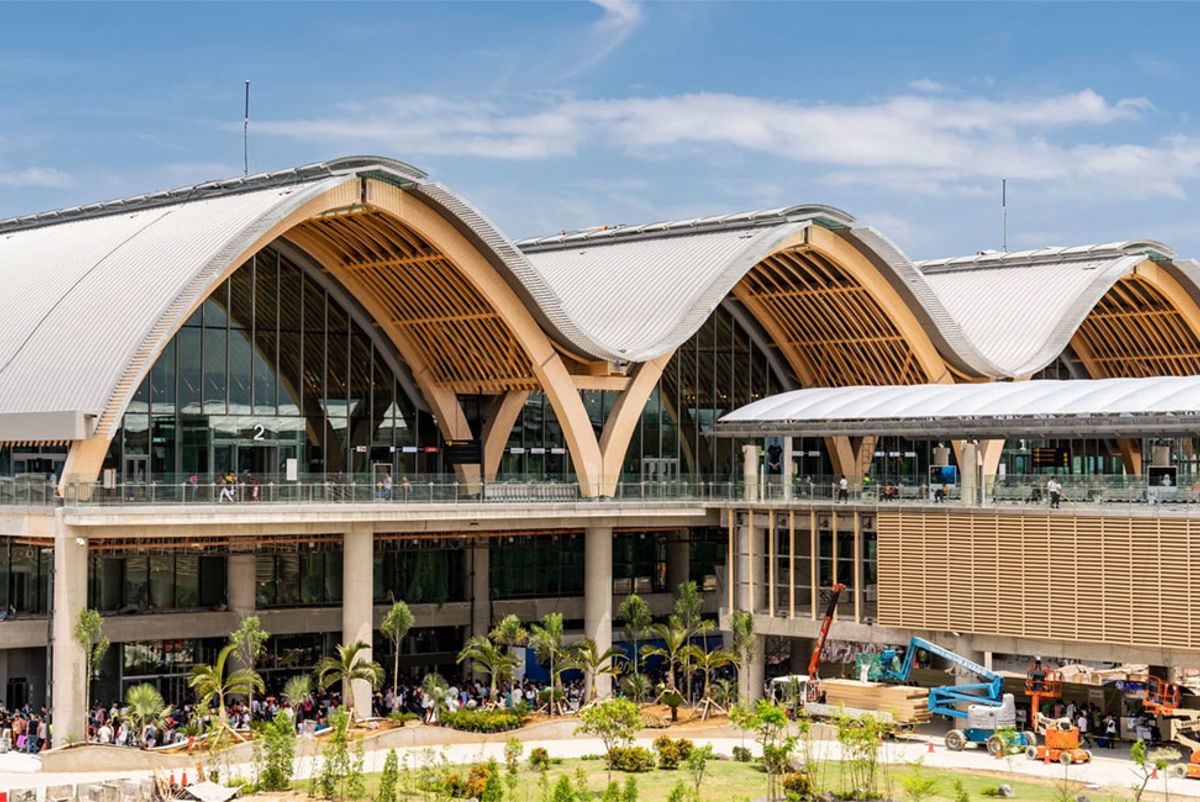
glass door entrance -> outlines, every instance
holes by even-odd
[[[239,475],[251,474],[261,481],[279,481],[284,478],[287,459],[296,457],[296,446],[259,443],[252,444],[239,444],[235,446],[236,462],[236,470]]]

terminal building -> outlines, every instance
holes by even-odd
[[[1195,663],[1200,647],[1191,592],[1200,503],[1200,366],[1200,266],[1146,239],[913,263],[883,234],[830,206],[797,206],[692,220],[600,228],[511,242],[474,206],[411,165],[380,157],[349,158],[0,221],[0,313],[10,335],[0,342],[0,691],[6,704],[52,705],[56,739],[81,735],[85,661],[70,632],[80,608],[99,609],[114,645],[95,678],[95,698],[111,699],[147,678],[181,702],[191,665],[209,661],[242,615],[257,614],[273,637],[261,666],[269,684],[310,668],[338,642],[379,641],[378,623],[393,599],[407,600],[417,619],[401,657],[404,669],[451,669],[462,642],[511,612],[527,622],[558,610],[572,634],[592,636],[603,649],[621,637],[614,610],[633,591],[664,616],[680,583],[694,579],[705,592],[705,613],[725,625],[731,610],[753,611],[763,645],[747,672],[749,689],[760,689],[769,663],[808,655],[824,590],[846,583],[835,638],[893,644],[919,633],[966,653],[1140,661],[1166,673]],[[1053,474],[1064,488],[1052,507],[1046,485]]]

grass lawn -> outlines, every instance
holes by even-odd
[[[1006,783],[1013,787],[1017,801],[1040,802],[1074,798],[1075,794],[1086,793],[1094,802],[1125,801],[1133,799],[1128,793],[1088,791],[1078,787],[1065,796],[1055,786],[991,775],[933,769],[921,769],[922,775],[938,778],[939,784],[934,796],[926,798],[931,802],[955,802],[954,782],[960,779],[971,800],[991,800],[982,790]],[[738,802],[766,796],[766,774],[758,762],[742,763],[727,761],[709,761],[700,797],[703,802]],[[603,761],[598,759],[566,759],[552,765],[547,776],[551,789],[563,774],[568,776],[574,785],[577,770],[583,768],[593,799],[598,799],[609,781]],[[656,770],[636,775],[640,802],[664,802],[678,782],[690,783],[690,774],[683,768],[674,771]],[[539,773],[522,764],[516,798],[505,797],[506,802],[540,802]],[[911,770],[901,766],[879,766],[880,789],[884,795],[899,799],[905,798],[901,777]],[[843,763],[837,761],[823,761],[818,776],[821,790],[841,791]],[[379,776],[371,773],[368,777],[368,791],[373,795]],[[400,799],[436,800],[433,794],[413,794]],[[622,788],[628,775],[615,771],[612,777]],[[417,781],[413,770],[408,787],[416,787]],[[402,779],[399,787],[407,787]]]

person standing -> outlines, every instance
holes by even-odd
[[[1052,476],[1047,483],[1047,491],[1049,496],[1051,508],[1058,509],[1060,504],[1062,490],[1062,486],[1056,476]]]
[[[848,501],[848,481],[845,475],[840,475],[837,486],[838,490],[837,499],[839,502]]]
[[[1088,735],[1088,719],[1085,713],[1081,712],[1076,720],[1076,724],[1079,730],[1080,746],[1086,748],[1092,746],[1091,741]]]

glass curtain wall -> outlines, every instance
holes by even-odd
[[[315,477],[368,476],[386,466],[398,476],[440,472],[441,439],[433,416],[417,409],[363,325],[298,265],[269,247],[240,267],[201,305],[164,349],[139,388],[114,439],[104,467],[116,469],[123,482],[184,482],[195,472],[203,481],[226,473],[249,474],[262,481],[284,476],[290,459],[299,473]]]
[[[25,614],[44,615],[48,610],[49,576],[53,555],[52,549],[20,542],[16,537],[0,537],[0,620]]]
[[[707,436],[716,420],[727,413],[761,398],[784,391],[784,386],[765,353],[724,304],[716,309],[694,335],[681,345],[665,369],[642,414],[624,461],[625,480],[636,480],[648,467],[647,460],[655,461],[655,470],[691,477],[724,481],[740,475],[740,447],[745,441]]]

